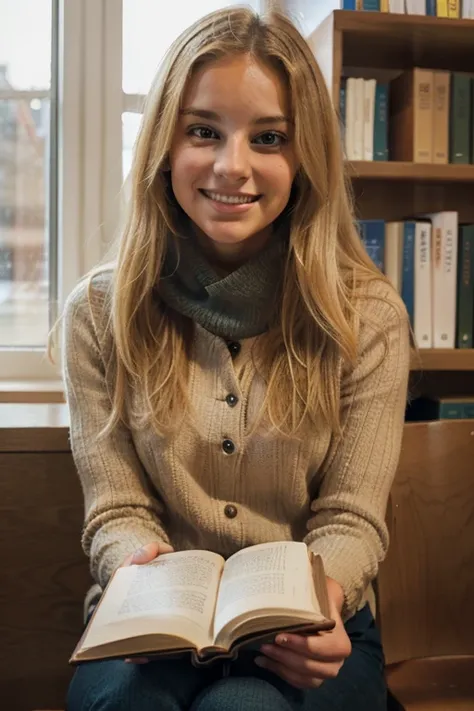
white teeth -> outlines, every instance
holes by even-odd
[[[254,197],[244,196],[233,196],[225,195],[209,191],[202,191],[210,198],[215,201],[230,204],[245,204],[253,202],[255,199]]]

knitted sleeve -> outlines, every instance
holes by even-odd
[[[345,620],[355,613],[364,591],[377,574],[379,562],[384,558],[388,545],[388,534],[385,519],[388,497],[399,459],[406,401],[410,351],[408,319],[404,306],[388,285],[374,282],[370,289],[369,297],[361,300],[360,308],[364,315],[359,332],[359,354],[355,367],[343,373],[341,387],[341,415],[342,435],[334,437],[324,464],[320,489],[311,506],[312,515],[308,523],[309,532],[305,540],[311,550],[322,555],[327,575],[339,582],[343,589],[345,598],[343,614]]]
[[[148,490],[148,480],[138,456],[129,430],[122,423],[104,438],[97,437],[108,421],[111,410],[111,400],[106,383],[106,367],[102,346],[107,338],[106,331],[110,309],[107,305],[106,288],[100,281],[90,287],[85,283],[78,286],[70,296],[66,305],[63,328],[63,371],[70,416],[70,433],[73,456],[82,486],[85,502],[85,518],[82,541],[85,553],[90,556],[92,576],[103,588],[113,572],[132,551],[153,540],[169,541],[160,519],[163,512],[161,502]]]

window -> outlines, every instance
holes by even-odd
[[[162,4],[156,0],[123,0],[123,45],[122,78],[123,100],[122,129],[123,150],[122,159],[123,176],[126,177],[130,168],[134,143],[138,132],[141,117],[140,108],[162,58],[173,40],[193,22],[207,14],[218,9],[238,4],[246,4],[258,10],[263,3],[258,0],[248,0],[244,3],[227,0],[201,0],[197,2],[186,0],[175,0],[167,5],[165,11]]]
[[[44,347],[50,326],[50,305],[56,302],[56,222],[53,216],[56,204],[55,177],[57,172],[54,139],[51,129],[55,121],[52,108],[55,104],[55,78],[52,73],[54,37],[52,32],[54,3],[50,0],[0,0],[0,292],[0,348]]]

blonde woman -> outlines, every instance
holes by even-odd
[[[120,564],[148,562],[164,551],[205,548],[227,556],[246,546],[276,540],[302,540],[324,560],[335,631],[314,636],[286,635],[259,649],[242,652],[236,662],[198,671],[188,660],[133,663],[118,660],[89,663],[78,668],[69,690],[68,711],[298,711],[381,711],[387,707],[382,648],[369,606],[371,585],[388,544],[384,519],[386,502],[399,455],[409,364],[409,332],[405,309],[392,288],[367,257],[358,238],[344,179],[338,123],[322,75],[305,41],[288,20],[276,13],[262,18],[245,8],[215,12],[194,24],[173,45],[148,98],[133,160],[129,211],[115,263],[91,275],[70,295],[65,314],[65,379],[70,410],[72,448],[85,495],[84,550],[90,558],[92,574],[102,589]]]

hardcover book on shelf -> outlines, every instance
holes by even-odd
[[[434,72],[425,69],[415,68],[404,72],[391,82],[390,111],[390,152],[392,160],[420,163],[431,163],[433,159],[433,102]]]

